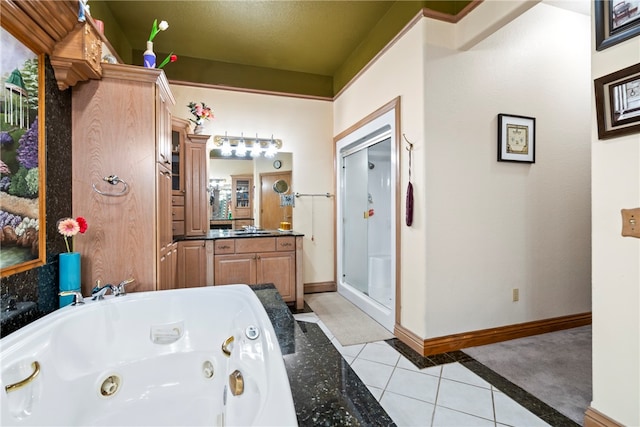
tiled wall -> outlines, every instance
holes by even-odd
[[[53,71],[47,56],[45,64],[46,174],[46,242],[47,262],[44,266],[2,278],[0,282],[0,293],[15,296],[18,302],[33,301],[37,303],[37,310],[11,320],[8,324],[3,324],[0,334],[3,337],[32,321],[58,308],[58,254],[65,250],[63,237],[57,232],[56,223],[58,219],[72,215],[71,168],[71,89],[59,91]]]

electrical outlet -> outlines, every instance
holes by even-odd
[[[515,302],[519,301],[519,288],[513,288],[512,293],[513,301]]]

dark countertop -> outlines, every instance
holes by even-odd
[[[274,327],[280,345],[288,375],[299,425],[306,426],[394,426],[395,424],[319,327],[315,323],[297,322],[273,285],[252,285],[253,290],[261,301]]]
[[[211,229],[207,234],[202,236],[182,237],[177,240],[215,240],[220,239],[243,238],[269,237],[304,236],[304,234],[291,230],[287,231],[273,230],[260,230],[253,232],[247,232],[243,230],[215,229]]]

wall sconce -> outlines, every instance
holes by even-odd
[[[213,142],[215,147],[221,149],[222,156],[231,156],[235,152],[235,156],[244,157],[249,150],[252,157],[257,157],[264,153],[265,157],[273,158],[282,147],[282,140],[272,138],[259,138],[256,134],[256,138],[245,138],[242,133],[240,137],[234,136],[223,135],[214,135]]]

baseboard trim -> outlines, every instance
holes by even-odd
[[[395,337],[415,351],[419,354],[423,354],[424,344],[424,340],[399,324],[394,324],[394,333]]]
[[[587,325],[591,324],[592,320],[591,312],[583,313],[558,317],[499,327],[456,334],[423,340],[405,328],[400,325],[396,325],[394,331],[396,337],[422,355],[426,356],[460,350],[464,348],[495,343],[545,333]]]
[[[623,424],[619,423],[595,409],[589,406],[585,413],[584,423],[584,427],[623,427]]]
[[[328,292],[332,292],[337,291],[337,287],[335,282],[317,282],[313,283],[304,283],[304,294],[311,293]]]

